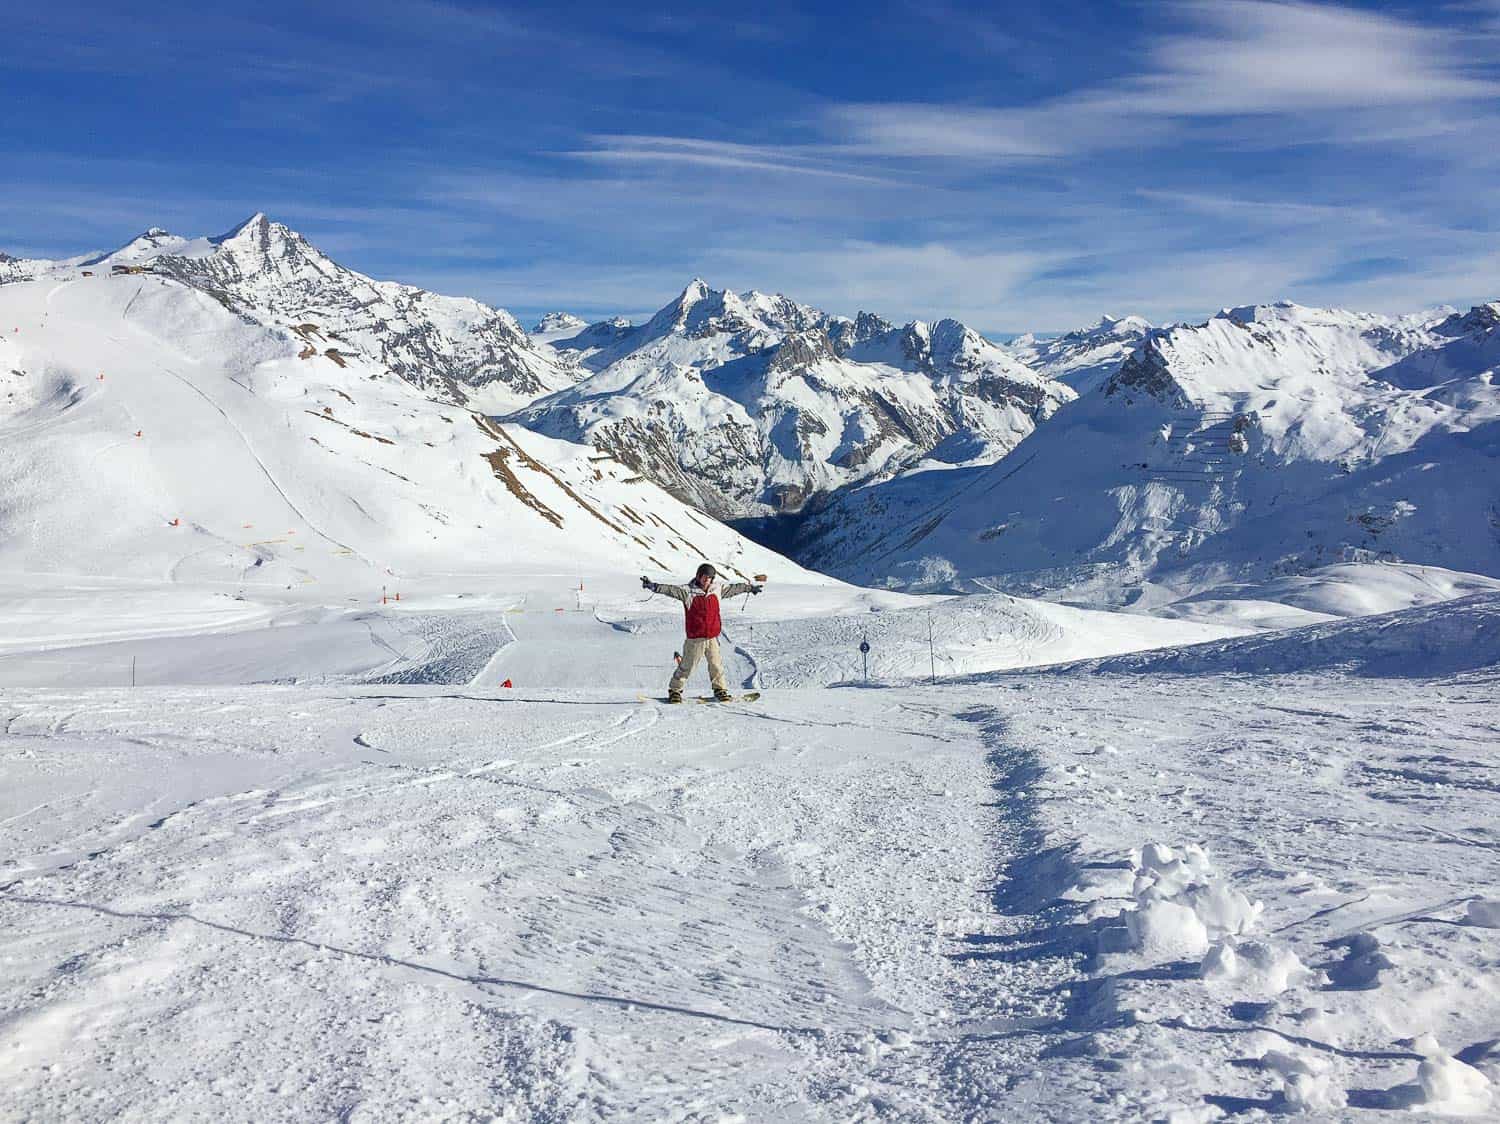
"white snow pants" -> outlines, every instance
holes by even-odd
[[[711,683],[714,691],[727,691],[724,668],[721,657],[718,637],[710,638],[687,638],[684,642],[681,660],[669,683],[669,692],[681,692],[700,658],[706,658]]]

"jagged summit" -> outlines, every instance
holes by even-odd
[[[246,235],[254,237],[264,237],[268,235],[273,224],[264,212],[257,211],[253,214],[224,233],[209,240],[217,244],[221,244]],[[290,229],[278,223],[274,225],[291,234]]]
[[[511,314],[469,298],[440,296],[415,287],[371,278],[336,263],[298,232],[258,211],[220,236],[188,239],[153,226],[113,252],[61,261],[7,262],[0,272],[0,284],[50,277],[67,277],[76,267],[124,267],[132,272],[150,272],[204,292],[245,320],[283,331],[316,329],[320,352],[361,353],[434,397],[496,413],[507,412],[543,394],[573,384],[573,371],[549,350],[533,344]]]
[[[1072,395],[1065,387],[1031,372],[977,332],[953,319],[897,327],[865,311],[852,320],[828,314],[778,293],[714,289],[696,277],[643,326],[596,324],[552,345],[593,374],[577,386],[543,399],[515,418],[550,435],[592,443],[683,498],[718,516],[755,516],[798,509],[842,486],[891,476],[922,464],[941,466],[996,459]]]
[[[1095,324],[1056,336],[1040,336],[1030,333],[1017,337],[1004,347],[1007,353],[1027,366],[1064,382],[1080,393],[1085,393],[1101,385],[1115,373],[1130,355],[1154,330],[1150,322],[1137,315],[1116,316],[1104,315]]]
[[[1149,330],[1152,325],[1145,318],[1132,314],[1119,317],[1105,313],[1091,331],[1111,332]]]
[[[1436,325],[1433,331],[1444,336],[1455,336],[1488,333],[1500,326],[1500,301],[1494,301],[1474,306],[1466,313],[1453,312]]]

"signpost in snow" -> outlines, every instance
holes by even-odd
[[[859,647],[862,656],[863,664],[863,674],[864,682],[868,685],[868,655],[870,648],[867,638],[863,639]]]

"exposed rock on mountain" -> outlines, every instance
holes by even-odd
[[[863,581],[928,587],[1004,587],[1108,604],[1307,569],[1343,559],[1398,559],[1500,575],[1500,390],[1494,383],[1500,360],[1500,303],[1434,322],[1422,316],[1399,319],[1281,304],[1227,310],[1204,324],[1154,331],[1111,377],[1060,412],[1009,458],[993,466],[922,480],[899,480],[846,493],[804,525],[794,549],[803,562]]]
[[[572,383],[572,374],[547,351],[534,345],[511,315],[472,299],[441,296],[413,286],[372,279],[333,262],[299,234],[259,213],[220,238],[189,240],[154,227],[114,252],[63,261],[21,262],[8,270],[0,264],[0,282],[43,276],[76,275],[76,270],[142,270],[167,275],[207,293],[245,320],[270,327],[298,328],[322,350],[364,354],[436,398],[494,413],[503,412]]]
[[[0,335],[0,570],[223,583],[229,597],[237,584],[358,591],[365,599],[405,573],[476,574],[533,569],[689,573],[705,557],[736,573],[810,577],[591,450],[495,422],[480,412],[437,401],[346,340],[331,346],[325,326],[268,327],[234,314],[200,288],[171,276],[186,258],[152,259],[171,268],[138,275],[57,276],[0,286],[0,315],[23,330]],[[242,250],[210,247],[203,258],[232,286]],[[300,278],[310,259],[291,262],[253,230],[250,258],[268,252]],[[252,274],[268,286],[272,276],[263,268]]]
[[[1067,387],[1027,369],[979,334],[952,319],[897,328],[877,316],[834,317],[780,295],[714,290],[699,278],[643,325],[602,322],[552,344],[593,376],[518,412],[515,419],[550,435],[592,443],[679,496],[722,518],[793,512],[847,484],[888,478],[917,467],[986,463],[1002,456],[1073,394]]]

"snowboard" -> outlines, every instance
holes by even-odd
[[[758,700],[762,693],[757,691],[731,697],[727,702],[753,702]],[[690,698],[685,697],[683,702],[714,703],[720,701],[711,696],[699,696]],[[650,702],[668,704],[668,700],[661,697],[650,697],[641,695],[637,700],[643,703]]]

